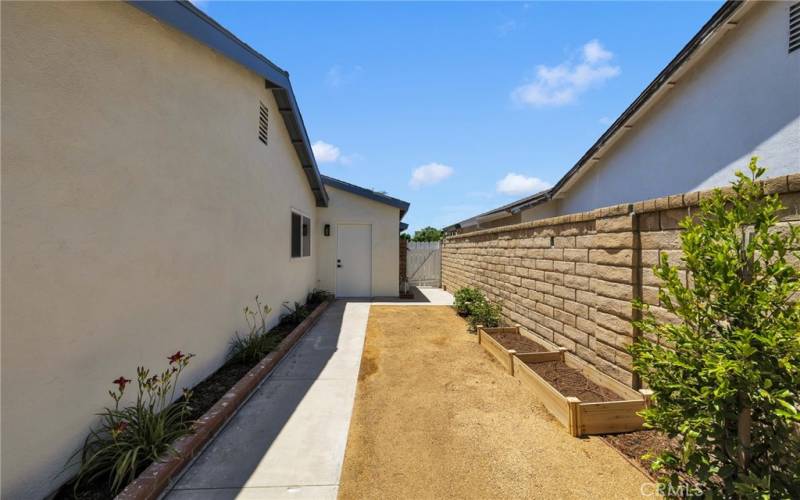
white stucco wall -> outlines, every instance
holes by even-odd
[[[800,51],[787,53],[788,8],[791,2],[757,2],[733,30],[729,32],[651,109],[566,193],[557,208],[559,214],[573,213],[600,207],[727,185],[737,169],[745,169],[751,156],[757,155],[771,178],[800,170]]]
[[[549,200],[549,201],[529,208],[521,211],[521,222],[529,222],[535,220],[552,217],[559,215],[558,208],[559,200]]]
[[[316,215],[315,203],[271,94],[265,88],[262,78],[124,3],[2,3],[2,498],[37,499],[53,491],[69,474],[58,475],[68,457],[78,448],[101,407],[112,403],[106,392],[117,375],[133,378],[137,364],[162,369],[167,355],[179,349],[197,354],[181,384],[191,386],[216,369],[223,361],[232,333],[246,329],[241,310],[257,293],[278,312],[282,301],[303,300],[316,281],[316,258],[290,259],[290,207]],[[257,138],[259,99],[270,108],[270,145],[266,148]],[[376,289],[389,289],[388,278],[379,278]]]
[[[400,212],[397,208],[329,186],[325,186],[330,198],[329,207],[317,209],[318,224],[314,230],[317,244],[318,287],[332,292],[336,290],[337,224],[368,224],[372,226],[372,296],[399,296],[399,232]],[[323,236],[324,224],[331,224],[331,233],[329,237]]]

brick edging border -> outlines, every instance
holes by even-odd
[[[119,500],[154,500],[165,490],[175,476],[180,473],[215,435],[246,400],[294,345],[316,322],[332,301],[325,301],[317,306],[314,311],[282,340],[276,349],[268,354],[230,389],[201,417],[196,421],[193,433],[177,440],[173,445],[177,453],[171,454],[167,459],[151,464],[115,498]]]

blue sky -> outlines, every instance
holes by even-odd
[[[711,2],[451,3],[321,3],[197,2],[205,12],[289,73],[322,173],[410,201],[411,208],[405,219],[412,231],[428,225],[442,227],[555,184],[720,6],[720,1]]]

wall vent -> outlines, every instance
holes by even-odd
[[[797,2],[789,7],[789,19],[788,42],[788,52],[790,53],[800,48],[800,2]]]
[[[260,104],[259,117],[259,128],[258,137],[260,141],[266,145],[268,145],[268,108],[262,103],[258,103]]]

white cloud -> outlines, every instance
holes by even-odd
[[[341,152],[339,148],[323,141],[317,141],[312,144],[312,148],[316,161],[320,163],[335,163],[341,158]]]
[[[593,64],[609,60],[613,58],[613,54],[602,46],[598,40],[593,39],[582,47],[584,60],[588,63]]]
[[[518,196],[533,194],[541,191],[550,188],[550,184],[536,177],[530,177],[512,172],[508,174],[496,184],[496,188],[499,193],[507,195]]]
[[[345,166],[349,166],[364,159],[364,157],[357,153],[343,154],[339,147],[320,140],[318,140],[312,144],[312,149],[317,163],[337,163]]]
[[[598,121],[600,124],[605,125],[607,126],[612,124],[614,120],[611,118],[607,116],[602,116]]]
[[[584,45],[581,50],[579,63],[569,60],[555,66],[537,65],[535,79],[531,82],[520,86],[513,90],[511,95],[513,100],[518,103],[537,107],[552,106],[561,106],[575,102],[579,95],[591,88],[619,75],[621,71],[620,67],[609,62],[614,57],[613,53],[605,49],[598,40],[592,40]]]
[[[357,79],[362,74],[363,68],[359,65],[349,69],[339,65],[335,65],[329,69],[325,77],[325,82],[328,86],[335,87],[340,87],[350,83]]]
[[[413,170],[409,185],[413,188],[417,189],[423,186],[435,184],[449,177],[454,173],[454,169],[452,167],[434,162],[420,166]]]

